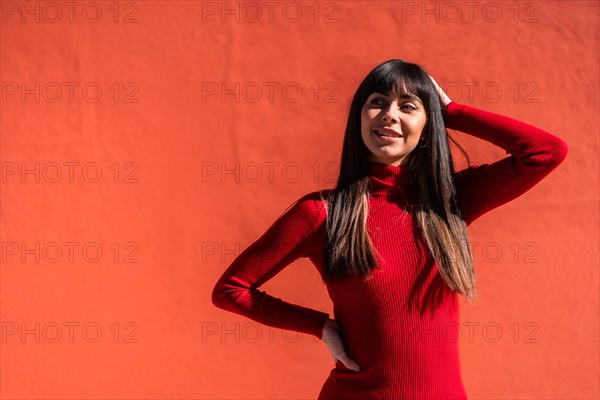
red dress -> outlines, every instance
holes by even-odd
[[[353,277],[327,284],[327,290],[334,307],[334,319],[338,322],[347,354],[361,366],[360,372],[351,371],[338,361],[321,388],[318,400],[466,399],[459,356],[460,322],[458,294],[448,288],[437,272],[437,266],[407,208],[412,188],[407,185],[407,167],[370,162],[370,191],[367,224],[368,231],[378,252],[380,269],[374,270],[371,279]],[[240,314],[269,326],[306,333],[321,338],[323,326],[330,314],[284,301],[257,289],[297,258],[308,257],[322,275],[326,212],[319,191],[301,197],[255,242],[243,251],[233,262],[215,285],[211,299],[217,307]],[[473,135],[501,147],[510,155],[493,163],[472,166],[455,173],[459,204],[468,225],[483,214],[517,197],[533,187],[561,163],[567,155],[567,145],[563,140],[545,131],[507,117],[451,102],[443,114],[446,127]]]

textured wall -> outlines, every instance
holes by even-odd
[[[565,139],[570,155],[558,169],[525,195],[483,216],[470,227],[482,301],[476,305],[462,304],[461,344],[463,377],[470,398],[598,398],[598,278],[598,80],[599,74],[598,3],[593,1],[473,2],[219,2],[182,1],[80,2],[1,1],[1,50],[1,290],[0,397],[5,398],[189,398],[315,398],[333,364],[325,346],[308,337],[270,328],[213,307],[209,295],[217,278],[246,245],[255,240],[293,201],[307,192],[332,186],[340,154],[348,102],[363,76],[375,65],[392,57],[423,64],[454,100],[522,120]],[[331,303],[314,267],[305,258],[291,265],[261,288],[286,300],[332,313]],[[462,133],[454,133],[476,163],[504,158],[503,150]]]

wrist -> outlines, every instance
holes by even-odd
[[[325,322],[323,326],[322,333],[322,338],[328,330],[331,329],[333,323],[334,325],[335,321],[334,319],[328,318]]]

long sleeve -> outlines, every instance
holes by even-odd
[[[258,322],[269,326],[311,334],[321,339],[323,326],[329,317],[327,313],[304,307],[284,301],[256,289],[298,258],[309,256],[315,247],[314,232],[324,217],[322,206],[318,204],[315,192],[304,196],[290,206],[270,227],[262,236],[243,251],[226,270],[215,286],[212,293],[212,301],[215,306],[247,317]]]
[[[466,133],[492,143],[504,149],[509,156],[492,163],[471,166],[456,173],[457,193],[465,221],[469,224],[485,213],[520,196],[538,183],[561,163],[566,157],[568,150],[567,144],[561,139],[545,131],[514,119],[451,101],[444,112],[445,127]]]

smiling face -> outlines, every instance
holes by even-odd
[[[395,96],[390,93],[384,94],[375,92],[370,94],[362,108],[361,115],[361,133],[362,139],[369,151],[369,160],[393,166],[404,165],[408,162],[408,156],[418,144],[427,119],[425,108],[418,97],[406,95]]]

